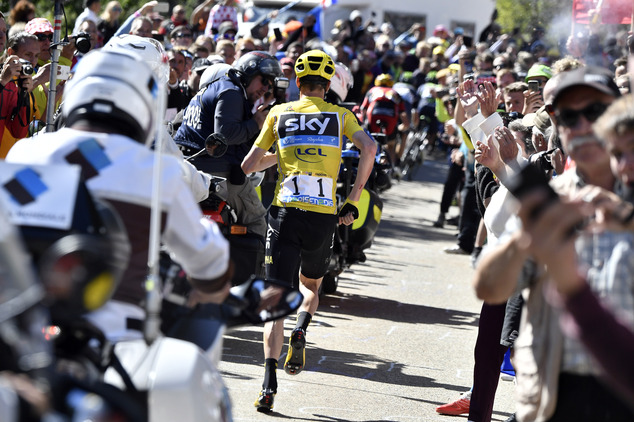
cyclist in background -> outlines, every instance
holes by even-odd
[[[391,75],[387,74],[379,74],[374,81],[375,86],[368,91],[362,103],[360,112],[362,120],[367,126],[372,133],[384,133],[387,137],[387,150],[392,163],[397,168],[400,164],[400,154],[402,151],[402,139],[398,136],[399,130],[403,131],[410,127],[410,120],[405,107],[405,103],[395,89],[393,89],[394,81]],[[399,118],[401,123],[399,126]]]

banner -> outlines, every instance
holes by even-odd
[[[630,0],[603,0],[600,11],[601,21],[604,24],[631,24],[633,2]]]
[[[631,24],[631,20],[633,8],[633,0],[573,0],[572,14],[574,23],[585,24],[595,23],[599,22],[603,24]],[[592,18],[597,15],[596,21]]]

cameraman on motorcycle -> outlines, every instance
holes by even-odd
[[[228,194],[227,202],[237,213],[238,223],[247,226],[247,231],[261,237],[262,245],[266,232],[265,209],[255,191],[240,166],[263,125],[269,110],[266,104],[258,106],[257,110],[253,113],[254,104],[272,89],[276,88],[278,78],[282,77],[282,71],[278,61],[272,56],[264,52],[256,51],[243,55],[226,74],[213,81],[199,92],[191,101],[183,114],[183,121],[174,137],[174,141],[178,144],[185,155],[192,155],[205,147],[205,141],[212,133],[220,133],[226,138],[228,146],[226,153],[219,159],[204,154],[191,161],[198,169],[227,179]]]
[[[91,321],[103,331],[109,340],[116,341],[142,337],[140,326],[146,315],[141,305],[145,297],[144,281],[147,273],[153,178],[156,154],[145,146],[155,135],[158,105],[157,93],[161,85],[155,73],[138,55],[121,49],[101,49],[87,54],[77,66],[74,77],[64,91],[62,114],[67,127],[57,131],[22,140],[13,147],[7,157],[7,162],[31,164],[78,164],[82,170],[82,177],[91,193],[115,208],[125,227],[131,246],[130,260],[112,300],[89,316]],[[166,155],[161,158],[161,240],[172,257],[183,266],[199,300],[220,303],[228,295],[233,268],[229,260],[228,244],[215,224],[204,219],[190,189],[182,177],[182,169],[178,158]]]

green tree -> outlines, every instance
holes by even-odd
[[[546,31],[549,38],[559,38],[563,35],[570,33],[571,23],[572,0],[497,0],[496,5],[498,12],[498,23],[502,26],[502,30],[509,33],[516,29],[519,33],[529,35],[535,26],[542,26]]]

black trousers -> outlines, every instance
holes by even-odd
[[[467,169],[465,172],[465,183],[461,195],[461,209],[459,225],[458,245],[465,251],[471,253],[474,248],[475,240],[481,216],[477,206],[475,182],[475,173],[471,170]]]
[[[490,422],[492,414],[495,396],[500,376],[500,368],[508,348],[500,344],[500,338],[504,321],[506,304],[491,305],[483,303],[480,314],[478,332],[474,353],[474,361],[475,359],[473,389],[470,403],[469,420],[476,422]]]
[[[440,213],[445,214],[449,211],[452,201],[456,194],[464,178],[463,166],[455,163],[451,162],[448,171],[446,180],[444,186],[440,206]]]

